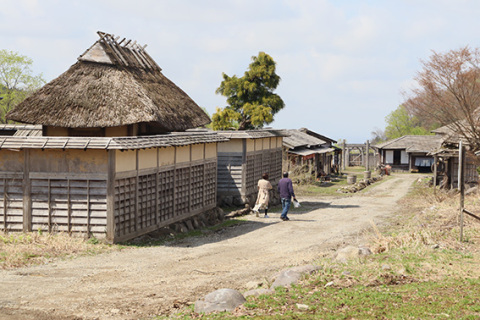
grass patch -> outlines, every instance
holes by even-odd
[[[59,258],[70,258],[85,255],[92,255],[115,250],[120,250],[122,246],[110,245],[106,244],[95,238],[86,239],[70,236],[62,233],[56,234],[44,234],[40,232],[32,232],[28,233],[12,233],[0,235],[0,268],[5,269],[11,269],[30,265],[47,263]]]
[[[68,259],[86,255],[94,255],[106,252],[121,250],[130,247],[144,247],[164,245],[165,243],[179,241],[186,238],[203,236],[245,223],[245,220],[239,219],[227,220],[217,225],[198,230],[191,231],[186,233],[168,233],[160,237],[145,236],[123,244],[114,245],[110,245],[94,237],[87,239],[71,236],[62,233],[52,234],[40,232],[0,234],[0,269],[12,269],[32,265],[43,264],[51,262],[56,259]]]
[[[338,175],[332,177],[331,181],[320,182],[316,181],[309,184],[302,184],[294,186],[295,194],[300,197],[308,197],[331,196],[336,196],[341,197],[352,196],[352,193],[342,193],[338,192],[339,188],[347,186],[347,174],[344,173],[343,175]],[[384,176],[382,179],[376,182],[357,192],[357,194],[364,192],[379,184],[392,178],[392,176]],[[357,177],[357,182],[363,179],[363,174]]]
[[[480,262],[480,224],[475,219],[466,217],[464,230],[467,241],[459,243],[458,208],[458,196],[438,191],[436,195],[424,182],[418,182],[406,198],[400,201],[398,213],[386,230],[380,230],[374,225],[367,235],[369,246],[374,254],[361,259],[343,264],[333,261],[328,253],[316,263],[322,268],[315,274],[307,277],[291,288],[277,288],[274,294],[248,298],[246,303],[230,313],[226,312],[207,315],[197,315],[190,307],[174,317],[184,319],[284,319],[480,319],[480,270],[478,266]],[[474,212],[480,212],[480,201],[476,194],[465,198],[466,208]]]

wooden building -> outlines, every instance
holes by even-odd
[[[108,239],[111,243],[127,240],[190,217],[216,207],[217,143],[227,139],[212,133],[173,133],[161,135],[137,137],[0,137],[0,192],[4,195],[0,205],[1,218],[0,228],[6,231],[33,231],[42,230],[52,232],[80,233]]]
[[[480,162],[474,153],[468,151],[469,147],[468,142],[457,133],[457,128],[455,124],[451,124],[435,129],[433,132],[443,140],[440,147],[431,151],[429,155],[434,157],[435,184],[437,184],[442,188],[449,189],[458,188],[459,151],[460,140],[462,140],[463,145],[467,150],[465,157],[464,175],[463,179],[466,185],[478,185],[479,179],[477,168],[479,166]],[[466,121],[459,121],[460,125]]]
[[[435,135],[407,135],[377,145],[374,147],[378,149],[380,159],[380,163],[391,166],[393,170],[415,172],[432,172],[431,168],[435,158],[428,153],[437,149],[441,146],[443,139],[441,136]]]
[[[4,196],[0,206],[0,228],[6,231],[60,231],[105,237],[110,242],[124,241],[212,209],[216,206],[217,174],[217,144],[229,140],[213,132],[185,132],[186,130],[207,124],[210,120],[200,107],[183,91],[164,76],[158,66],[142,47],[130,41],[99,32],[100,39],[82,55],[70,69],[46,85],[7,114],[7,119],[42,127],[43,136],[16,136],[0,137],[0,189]]]
[[[261,130],[229,131],[219,131],[218,134],[229,139],[229,141],[218,144],[218,204],[239,206],[247,203],[251,205],[255,203],[257,194],[257,184],[263,173],[268,173],[270,181],[275,190],[278,183],[282,176],[282,143],[285,134],[282,131],[269,129]],[[271,203],[279,203],[278,193],[273,191],[271,195]]]
[[[298,166],[307,166],[310,172],[316,176],[316,177],[322,174],[328,175],[332,173],[332,167],[340,163],[339,155],[342,151],[333,145],[336,141],[304,128],[296,129],[285,130],[286,136],[283,141],[283,146],[286,158],[285,169],[289,171]]]

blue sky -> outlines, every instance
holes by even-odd
[[[34,73],[42,73],[47,81],[54,79],[76,62],[77,57],[98,39],[96,31],[104,31],[148,45],[146,49],[163,70],[164,75],[173,81],[211,114],[219,107],[225,106],[225,98],[214,93],[222,79],[222,74],[243,76],[253,56],[264,50],[277,62],[277,72],[282,79],[277,91],[287,106],[276,115],[271,127],[288,129],[306,127],[334,139],[345,139],[352,143],[362,143],[371,138],[371,132],[385,127],[385,117],[403,101],[402,92],[415,86],[414,77],[421,67],[420,60],[427,60],[433,51],[443,52],[465,46],[478,47],[480,31],[480,1],[470,0],[385,0],[381,1],[313,0],[131,0],[0,0],[0,48],[14,51],[34,59]]]

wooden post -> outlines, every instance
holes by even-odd
[[[463,214],[464,206],[464,195],[465,191],[464,184],[464,155],[465,155],[463,146],[462,141],[460,141],[459,146],[459,154],[458,175],[458,188],[460,192],[460,242],[463,242],[463,236],[464,212]]]
[[[177,193],[178,195],[177,188],[177,175],[178,177],[177,170],[177,148],[178,147],[174,146],[174,159],[173,178],[173,203],[172,214],[174,218],[176,216],[177,202]]]
[[[246,139],[242,139],[242,166],[241,191],[241,198],[245,199],[246,202],[247,190],[247,143]],[[218,149],[218,143],[217,145],[217,151]],[[250,169],[253,170],[253,168]]]
[[[107,153],[108,162],[107,175],[107,207],[106,214],[107,228],[106,241],[113,243],[115,240],[115,179],[115,150],[108,150]]]
[[[71,234],[71,229],[72,231],[71,224],[72,215],[71,206],[71,187],[70,180],[71,179],[67,178],[67,229],[69,234]]]
[[[159,200],[160,194],[159,195],[160,175],[159,173],[160,169],[160,149],[161,148],[157,147],[157,153],[156,151],[157,156],[156,173],[156,177],[155,182],[156,180],[155,193],[155,224],[158,226],[160,224],[161,220],[160,199]]]
[[[438,159],[436,155],[434,155],[434,164],[433,181],[433,188],[434,196],[436,193],[437,177],[437,161]]]
[[[139,190],[140,186],[139,179],[139,149],[136,149],[135,152],[136,156],[135,157],[136,166],[135,164],[136,169],[135,184],[135,203],[134,222],[134,231],[137,231],[141,229],[140,208],[140,199]]]
[[[192,146],[190,143],[189,148],[189,154],[190,152],[189,158],[189,162],[188,181],[189,181],[188,186],[188,212],[189,214],[192,210],[192,185],[193,181],[192,176]]]
[[[345,154],[346,148],[345,139],[342,143],[342,156],[341,154],[342,159],[341,160],[342,170],[345,170]]]
[[[31,192],[30,169],[30,150],[24,148],[24,166],[23,187],[24,191],[23,200],[23,231],[28,232],[32,231],[32,209]],[[7,212],[6,204],[5,202],[4,212]],[[7,188],[5,183],[5,188],[4,192],[7,193]],[[6,224],[5,227],[6,230]]]
[[[349,150],[348,146],[346,146],[343,153],[344,157],[344,168],[345,170],[348,166],[349,168]]]
[[[367,172],[368,171],[370,170],[369,165],[369,154],[370,144],[368,139],[366,142],[366,164],[365,168]]]

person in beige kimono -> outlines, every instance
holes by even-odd
[[[259,215],[259,210],[264,209],[264,218],[268,218],[267,212],[268,210],[269,196],[269,192],[272,188],[271,184],[268,180],[268,175],[269,174],[265,173],[262,175],[262,179],[259,180],[257,185],[258,189],[258,193],[257,200],[255,206],[253,210],[256,214],[257,218]]]

